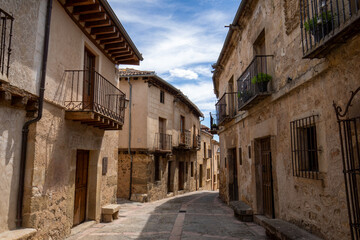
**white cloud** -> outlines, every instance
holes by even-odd
[[[169,71],[170,73],[170,77],[174,77],[183,78],[187,79],[194,80],[198,79],[198,74],[195,72],[191,70],[181,69],[177,68]]]

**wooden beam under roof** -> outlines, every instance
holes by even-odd
[[[132,65],[138,65],[140,64],[138,60],[123,60],[119,61],[116,61],[117,64],[121,64]]]
[[[131,60],[135,60],[135,58],[134,54],[130,54],[132,55],[126,56],[116,57],[115,60],[118,61],[124,61]]]
[[[86,5],[95,4],[95,0],[66,0],[65,6],[68,7],[75,6],[79,6]]]
[[[125,40],[121,37],[117,38],[111,39],[106,39],[100,40],[100,44],[104,44],[117,43],[122,42]]]
[[[115,26],[106,26],[108,27],[104,27],[92,28],[90,34],[93,35],[98,35],[111,33],[115,33],[116,29],[115,30]]]
[[[120,52],[111,54],[111,57],[115,58],[118,57],[125,56],[129,56],[133,54],[135,54],[131,51],[127,51],[125,52]]]
[[[105,46],[104,49],[107,50],[118,49],[122,49],[126,48],[126,46],[125,42],[121,43],[116,43],[103,45]]]
[[[122,53],[127,52],[131,50],[129,46],[128,46],[124,49],[118,49],[108,50],[107,52],[110,54],[118,53]]]
[[[88,14],[80,15],[79,20],[80,21],[88,22],[93,21],[106,20],[107,18],[107,17],[106,13],[91,13],[93,14]]]
[[[111,39],[115,38],[119,38],[120,35],[119,32],[115,32],[117,33],[106,34],[98,35],[96,36],[96,40]]]
[[[99,27],[109,26],[112,25],[111,20],[109,19],[105,20],[95,21],[90,22],[86,22],[85,25],[86,28]]]
[[[90,5],[76,6],[73,8],[73,12],[72,12],[74,15],[85,14],[97,13],[102,11],[102,7],[98,4],[92,4]]]

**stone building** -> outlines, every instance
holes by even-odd
[[[212,125],[219,135],[221,152],[220,181],[220,197],[227,202],[241,199],[253,209],[254,213],[288,221],[325,239],[350,239],[352,234],[355,240],[360,236],[359,227],[359,204],[358,175],[359,145],[347,143],[349,139],[360,134],[353,129],[346,141],[340,141],[338,125],[333,103],[339,104],[344,110],[352,91],[357,90],[360,85],[360,68],[359,1],[345,1],[340,5],[331,0],[286,0],[256,1],[243,0],[229,29],[225,42],[214,69],[213,80],[215,93],[219,100],[216,106],[217,112],[216,125]],[[345,176],[353,176],[344,181],[343,166],[342,151],[348,150],[354,165],[352,171],[345,171]],[[341,148],[343,143],[348,144],[348,148]]]
[[[129,37],[106,0],[87,0],[83,1],[61,0],[40,0],[36,1],[20,0],[14,1],[0,0],[1,25],[1,39],[0,122],[0,186],[1,192],[0,203],[0,239],[9,235],[11,239],[23,234],[34,235],[33,239],[61,239],[70,234],[72,227],[88,220],[100,221],[102,206],[116,202],[117,172],[118,133],[125,121],[125,94],[119,89],[117,75],[115,66],[119,64],[138,64],[142,57]],[[30,229],[11,231],[21,227]]]
[[[130,69],[120,69],[120,87],[130,98],[130,106],[125,115],[131,111],[131,120],[127,121],[119,137],[118,189],[117,196],[121,198],[129,198],[136,201],[152,201],[196,190],[195,179],[197,152],[200,147],[199,143],[200,127],[199,117],[204,117],[201,112],[181,91],[162,79],[153,72]],[[129,122],[131,127],[129,132]]]
[[[199,152],[198,150],[197,157],[197,177],[198,175],[197,189],[202,190],[217,190],[217,175],[218,167],[216,159],[217,152],[219,148],[219,143],[213,139],[213,135],[210,132],[210,128],[204,125],[201,125],[200,137],[201,141],[201,148]]]

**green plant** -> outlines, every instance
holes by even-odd
[[[264,73],[259,73],[251,79],[251,82],[254,84],[264,82],[270,82],[268,81],[272,80],[272,76],[268,74]]]
[[[321,17],[317,15],[316,15],[311,19],[310,19],[304,23],[305,30],[308,31],[313,31],[314,27],[321,24],[321,23],[325,23],[324,24],[331,21],[333,16],[331,12],[329,11],[325,12],[324,11],[321,15]]]
[[[217,126],[214,122],[214,124],[212,124],[212,128],[214,129],[218,127]]]

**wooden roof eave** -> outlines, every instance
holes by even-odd
[[[77,25],[93,44],[97,46],[100,51],[114,64],[123,64],[138,65],[143,58],[112,10],[106,0],[57,0],[62,6],[70,17]]]

